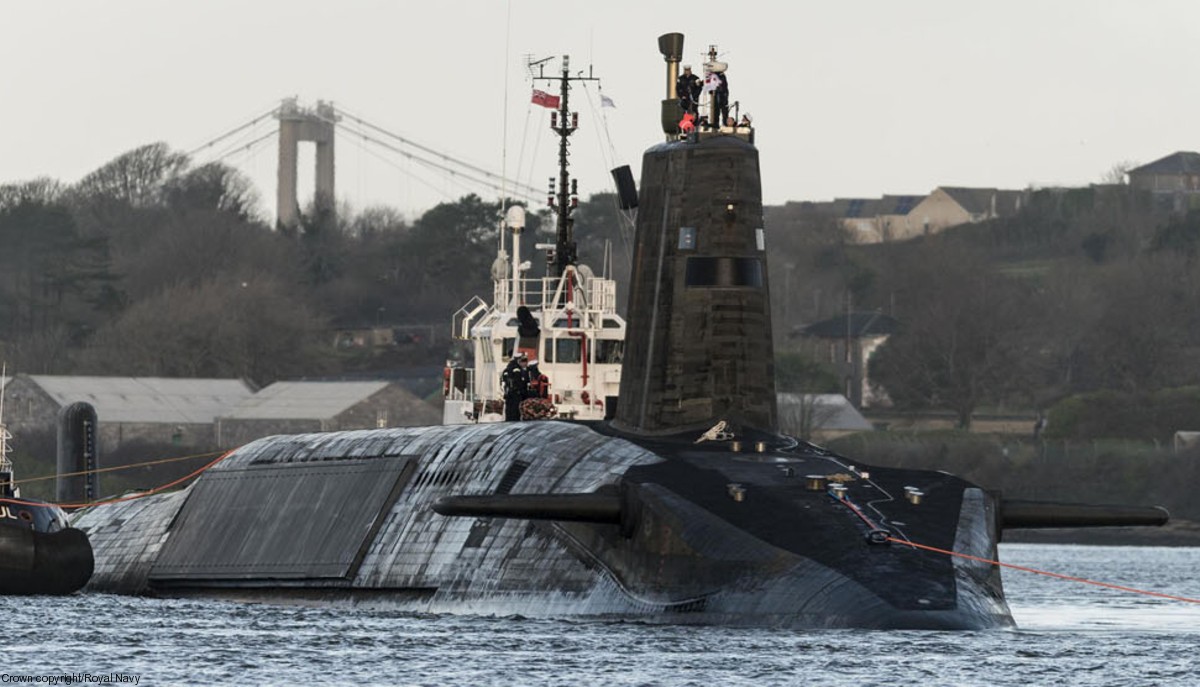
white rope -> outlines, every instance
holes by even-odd
[[[734,433],[725,431],[727,425],[726,421],[722,420],[701,435],[694,443],[698,444],[705,441],[724,441],[734,438]]]

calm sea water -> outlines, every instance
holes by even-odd
[[[810,631],[649,626],[644,624],[477,617],[425,616],[350,607],[299,607],[85,595],[67,598],[1,599],[4,617],[0,685],[15,684],[12,676],[73,676],[93,685],[99,678],[140,680],[139,685],[227,684],[232,685],[699,685],[836,685],[840,686],[1019,685],[1200,685],[1200,605],[1144,597],[1010,570],[1004,573],[1006,590],[1019,629],[971,633],[856,631]],[[1170,594],[1200,598],[1200,549],[1003,545],[1003,561]]]

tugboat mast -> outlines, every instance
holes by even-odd
[[[569,138],[578,128],[578,112],[572,113],[569,107],[570,81],[599,81],[598,77],[588,76],[570,76],[569,57],[565,54],[562,58],[562,71],[559,77],[536,75],[533,80],[559,81],[559,108],[551,113],[551,128],[559,135],[559,173],[557,181],[551,176],[548,203],[557,214],[554,276],[562,276],[567,266],[577,263],[577,248],[574,240],[572,211],[578,206],[577,180],[571,179],[568,170]]]

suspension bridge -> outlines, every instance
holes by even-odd
[[[188,155],[199,162],[222,162],[243,169],[250,161],[265,156],[273,146],[277,149],[275,209],[277,226],[296,226],[301,218],[299,191],[299,148],[301,143],[312,143],[316,148],[313,205],[334,208],[337,195],[335,152],[338,145],[352,144],[365,154],[403,174],[411,184],[423,186],[448,200],[469,193],[507,198],[535,207],[546,201],[547,191],[520,180],[523,174],[520,163],[515,174],[496,171],[400,133],[396,129],[328,101],[319,100],[312,106],[302,105],[296,97],[289,97],[267,110],[261,111],[188,151]],[[615,151],[602,116],[596,112],[596,120],[608,143],[603,160],[611,168],[615,166]],[[529,118],[527,114],[522,151],[523,158],[529,133]],[[532,163],[524,176],[533,176]]]

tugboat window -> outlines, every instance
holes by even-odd
[[[595,340],[595,363],[600,364],[621,364],[623,357],[623,346],[624,342],[622,340],[602,339]]]
[[[548,338],[544,342],[543,362],[549,363],[554,362],[553,351],[553,340]]]
[[[755,258],[728,257],[688,257],[686,264],[685,283],[687,287],[740,287],[763,288],[763,275],[761,259]]]
[[[511,358],[513,354],[516,340],[513,336],[502,339],[501,359],[506,360]]]
[[[615,319],[605,317],[602,322],[602,327],[607,329],[608,328],[618,329],[621,327],[621,323]]]
[[[581,346],[579,340],[573,338],[555,339],[555,363],[577,363],[581,362]]]

